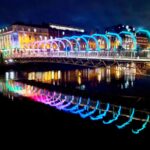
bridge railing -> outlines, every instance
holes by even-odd
[[[117,52],[111,51],[105,51],[107,50],[99,51],[69,51],[71,52],[63,51],[59,51],[41,50],[36,50],[32,49],[34,50],[29,50],[11,53],[9,52],[7,52],[7,55],[4,55],[4,59],[8,59],[13,58],[11,59],[20,58],[44,58],[42,57],[47,58],[55,57],[62,58],[90,58],[95,59],[108,58],[112,59],[119,58],[124,58],[137,59],[141,58],[142,59],[150,59],[150,55],[149,51],[147,52],[142,52],[120,51],[115,51]]]

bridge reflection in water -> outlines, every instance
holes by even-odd
[[[70,113],[79,115],[82,119],[88,118],[93,121],[97,121],[101,120],[103,124],[110,124],[114,123],[118,129],[122,129],[130,125],[132,133],[137,134],[138,134],[147,127],[147,126],[150,122],[150,113],[148,112],[141,111],[137,110],[134,108],[128,108],[111,104],[109,103],[104,103],[98,100],[96,101],[91,100],[90,98],[86,99],[82,97],[77,97],[77,96],[62,94],[64,93],[53,92],[43,89],[38,88],[34,86],[26,84],[20,82],[12,81],[11,82],[10,80],[5,82],[3,81],[0,82],[0,92],[6,93],[7,95],[8,96],[13,98],[18,95],[21,96],[26,97],[33,101],[45,104],[55,108],[59,110],[62,110],[66,112],[70,112]],[[134,122],[136,121],[136,126],[135,128]]]

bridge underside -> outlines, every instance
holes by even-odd
[[[110,59],[106,60],[100,59],[96,59],[98,60],[94,59],[76,58],[42,58],[38,57],[40,58],[23,58],[25,59],[19,58],[15,58],[14,61],[16,63],[33,63],[31,62],[38,63],[48,63],[63,64],[74,65],[78,66],[91,67],[95,67],[108,66],[106,65],[112,66],[116,64],[120,64],[121,62],[121,64],[125,63],[126,64],[128,62],[130,64],[134,62],[135,63],[140,64],[142,63],[143,65],[147,63],[139,60],[140,61],[127,60],[129,61],[127,61],[123,59],[116,60]]]

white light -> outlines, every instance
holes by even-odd
[[[68,27],[56,25],[50,25],[51,28],[54,28],[60,30],[64,30],[75,31],[82,32],[82,33],[86,31],[84,29],[80,29],[76,28]]]
[[[10,79],[13,80],[14,80],[15,76],[15,73],[14,72],[10,72]]]
[[[7,71],[5,74],[5,79],[8,80],[9,80],[9,73]]]
[[[34,32],[37,32],[37,30],[38,29],[34,28]]]
[[[65,32],[63,30],[62,35],[65,35]]]
[[[39,36],[41,40],[42,38],[41,34],[40,36]]]
[[[13,59],[9,59],[9,62],[13,62]]]
[[[47,40],[47,37],[45,35],[45,40]]]
[[[127,24],[126,29],[129,29],[129,26]]]

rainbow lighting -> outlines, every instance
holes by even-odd
[[[84,52],[87,54],[91,52],[96,52],[96,54],[99,54],[104,52],[108,52],[108,54],[111,52],[115,52],[114,55],[115,53],[118,57],[118,53],[123,52],[121,53],[128,52],[126,53],[131,52],[135,55],[137,52],[140,45],[138,42],[136,34],[143,34],[147,35],[150,43],[150,31],[145,29],[141,29],[139,28],[135,33],[128,31],[123,31],[119,33],[108,32],[105,34],[95,33],[97,34],[85,35],[85,34],[77,36],[76,35],[68,37],[65,36],[61,38],[54,38],[52,37],[43,39],[41,38],[40,40],[29,43],[30,42],[21,41],[26,44],[21,45],[21,49],[20,47],[20,43],[13,41],[11,45],[7,48],[2,49],[2,51],[4,58],[9,59],[7,58],[11,58],[38,57],[48,57],[52,55],[49,55],[54,53],[52,52],[66,52],[64,53],[68,54],[68,52],[77,52],[74,54],[78,54],[78,52]],[[82,29],[78,29],[56,26],[58,25],[53,25],[50,27],[55,28],[61,28],[64,30],[71,30],[80,31],[84,33]],[[15,33],[14,35],[17,40],[18,36],[16,33]],[[150,45],[147,45],[147,51],[149,46]],[[113,37],[114,41],[111,37]],[[68,56],[64,56],[67,57],[70,55],[67,55]],[[61,53],[60,54],[62,57]],[[73,54],[75,53],[70,53]]]
[[[6,83],[4,82],[0,82],[0,91],[3,91],[3,89],[7,90],[7,92],[16,94],[26,97],[36,102],[42,103],[51,107],[53,107],[57,109],[57,110],[64,111],[69,113],[78,115],[82,118],[85,119],[89,119],[92,121],[97,121],[102,120],[102,123],[107,125],[110,124],[115,123],[117,128],[119,129],[123,129],[129,125],[132,126],[132,122],[137,119],[135,119],[136,112],[135,108],[133,108],[129,109],[130,114],[129,115],[123,114],[123,107],[121,106],[114,106],[117,108],[112,110],[111,106],[115,107],[109,103],[106,104],[102,103],[98,100],[95,102],[90,99],[91,98],[85,99],[81,97],[77,97],[55,92],[51,92],[47,90],[38,88],[34,86],[28,85],[20,82],[10,81],[6,81]],[[139,120],[143,123],[141,127],[139,128],[134,129],[132,128],[131,130],[133,134],[138,134],[142,131],[147,127],[150,120],[150,115],[146,114],[147,118]],[[129,119],[123,123],[119,125],[118,126],[119,119],[124,118],[125,116]],[[113,117],[109,120],[108,117],[110,117],[110,113]],[[107,116],[107,120],[106,122],[106,118]]]
[[[100,42],[102,38],[105,42],[105,50],[110,50],[111,48],[111,38],[109,37],[114,37],[116,38],[116,42],[119,42],[119,45],[122,46],[123,46],[123,37],[120,36],[123,35],[130,37],[132,39],[133,47],[131,50],[134,51],[137,49],[137,44],[136,35],[131,32],[127,31],[123,31],[118,34],[118,33],[109,32],[106,34],[98,34],[98,33],[90,35],[84,35],[67,37],[57,38],[53,39],[53,38],[43,40],[32,43],[33,46],[31,47],[34,49],[40,49],[38,48],[45,49],[49,49],[45,46],[47,45],[50,45],[50,49],[52,50],[63,51],[69,50],[70,51],[96,51],[100,52],[101,50],[101,46]],[[144,33],[148,35],[150,38],[150,33],[148,30],[140,29],[135,33]],[[95,44],[95,48],[93,49],[90,48],[90,42],[94,43]],[[115,53],[118,47],[115,47],[114,50]],[[55,45],[58,48],[54,48],[54,43]],[[30,44],[29,48],[31,46],[31,42]],[[63,46],[60,46],[60,42],[61,44]],[[74,48],[74,44],[75,42],[75,46]],[[44,46],[42,46],[43,44]]]

